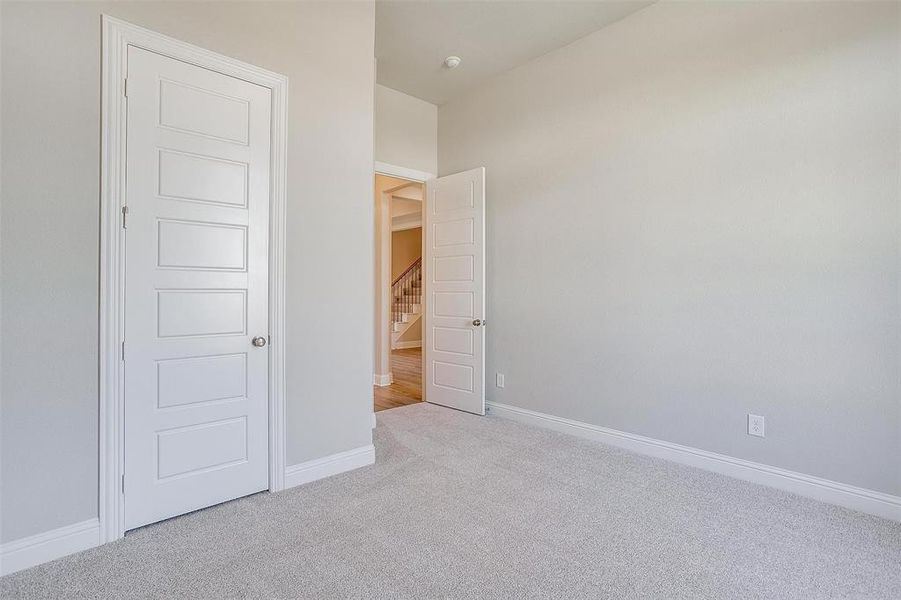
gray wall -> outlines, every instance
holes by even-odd
[[[393,165],[427,172],[433,174],[437,173],[437,106],[414,97],[378,84],[375,93],[375,160]]]
[[[287,75],[290,80],[287,233],[287,329],[288,465],[371,443],[372,304],[372,204],[374,7],[365,3],[195,3],[74,3],[2,2],[2,232],[2,361],[0,541],[8,541],[97,516],[99,199],[100,15],[105,13]]]
[[[439,110],[439,170],[442,175],[481,165],[487,166],[488,314],[487,360],[489,399],[896,494],[901,493],[901,380],[899,285],[899,109],[899,5],[895,3],[709,3],[658,3],[577,42],[505,74]],[[766,416],[767,438],[746,436],[746,413]],[[506,388],[493,387],[495,371],[506,373]]]

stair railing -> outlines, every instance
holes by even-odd
[[[421,288],[422,260],[420,256],[392,282],[392,322],[401,322],[404,313],[412,313],[414,304],[421,303]]]

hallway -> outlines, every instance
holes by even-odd
[[[388,386],[374,386],[374,411],[379,411],[422,402],[422,359],[421,348],[395,349],[391,354],[391,366],[394,382]]]

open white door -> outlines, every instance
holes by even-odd
[[[485,168],[474,169],[428,181],[424,216],[425,258],[423,262],[426,303],[424,349],[424,395],[426,401],[481,415],[485,414],[484,352],[485,324]]]

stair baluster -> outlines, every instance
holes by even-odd
[[[392,323],[404,322],[404,316],[414,312],[414,305],[421,303],[421,295],[422,262],[421,257],[414,262],[392,282]]]

